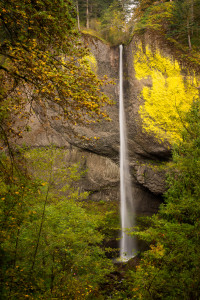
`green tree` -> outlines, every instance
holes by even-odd
[[[103,37],[107,40],[113,44],[118,44],[122,42],[123,40],[123,35],[125,35],[126,19],[125,11],[124,11],[122,6],[120,2],[118,1],[114,1],[104,13],[101,18],[101,32]]]
[[[199,233],[200,227],[200,187],[199,183],[200,173],[199,169],[200,159],[200,144],[199,140],[200,132],[200,103],[196,100],[187,116],[186,120],[188,125],[182,133],[183,140],[174,147],[173,156],[173,161],[170,167],[170,173],[168,181],[169,188],[165,195],[166,201],[161,207],[158,214],[148,219],[150,227],[148,229],[139,231],[136,235],[148,244],[150,249],[143,254],[139,265],[135,271],[130,271],[131,285],[130,283],[132,297],[138,299],[199,299],[200,289],[200,237]]]
[[[81,193],[74,185],[81,177],[84,172],[78,165],[72,165],[67,168],[63,164],[64,159],[62,150],[50,148],[25,151],[24,155],[34,180],[26,181],[26,185],[13,189],[11,194],[6,193],[1,199],[3,210],[1,216],[5,225],[5,211],[7,215],[7,222],[4,228],[4,237],[1,246],[3,260],[2,285],[2,299],[20,299],[28,297],[32,299],[48,299],[52,298],[63,299],[93,299],[98,293],[99,285],[104,279],[105,274],[110,272],[112,263],[106,258],[103,249],[99,248],[104,236],[97,230],[102,222],[102,216],[88,214],[81,204],[83,200],[87,198],[88,193]],[[4,189],[10,187],[4,183]]]
[[[80,20],[83,26],[94,29],[93,26],[93,20],[94,20],[98,21],[99,19],[103,14],[106,9],[111,5],[114,0],[87,0],[89,1],[81,0],[76,1],[76,2],[78,5],[80,16]]]
[[[183,43],[183,44],[188,45],[189,49],[191,50],[193,46],[199,47],[199,35],[200,21],[199,17],[200,17],[199,13],[200,7],[200,1],[198,0],[186,0],[184,1],[175,1],[173,5],[174,9],[173,10],[173,21],[169,27],[169,30],[168,35],[174,37],[179,38],[177,39]]]
[[[140,31],[145,29],[152,30],[152,29],[164,35],[172,41],[174,38],[174,44],[178,42],[187,47],[191,50],[193,46],[199,47],[199,30],[200,26],[199,19],[199,12],[200,4],[199,0],[185,0],[183,1],[177,0],[169,1],[141,0],[137,1],[137,5],[135,9],[135,13],[133,19],[137,19],[135,29]]]

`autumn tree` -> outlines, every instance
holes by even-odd
[[[152,134],[160,141],[167,141],[172,144],[176,141],[181,139],[181,132],[185,125],[183,121],[185,115],[189,110],[194,100],[198,100],[198,78],[192,73],[188,73],[187,77],[182,75],[181,68],[178,62],[162,55],[159,50],[154,51],[148,46],[142,46],[142,44],[138,44],[138,47],[134,54],[134,63],[136,78],[139,80],[148,78],[148,77],[152,79],[152,87],[144,86],[139,97],[143,100],[139,109],[139,113],[143,123],[143,128],[147,133]]]
[[[12,119],[8,117],[12,113],[23,112],[23,106],[28,104],[34,111],[34,106],[43,106],[43,113],[47,107],[52,106],[56,107],[61,117],[73,124],[78,123],[88,123],[92,120],[107,116],[102,107],[110,102],[106,96],[102,93],[100,88],[103,82],[97,78],[95,74],[87,67],[87,63],[84,58],[88,52],[81,43],[76,31],[74,30],[75,22],[75,11],[71,1],[67,0],[63,1],[58,0],[52,1],[35,1],[23,0],[7,1],[2,0],[0,4],[1,16],[0,14],[1,29],[0,33],[1,37],[0,50],[1,59],[0,61],[1,91],[0,99],[1,103],[1,134],[8,128],[12,128]]]

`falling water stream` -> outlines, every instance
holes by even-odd
[[[129,168],[128,152],[127,145],[127,138],[126,121],[124,109],[123,88],[123,47],[124,46],[120,45],[120,57],[119,80],[120,84],[119,103],[119,113],[120,135],[120,189],[121,211],[121,229],[120,252],[120,261],[127,261],[131,258],[136,254],[136,246],[135,239],[126,233],[127,229],[128,229],[134,226],[134,206],[132,194],[131,179]]]

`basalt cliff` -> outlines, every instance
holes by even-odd
[[[80,183],[82,190],[90,191],[90,197],[94,200],[119,200],[119,119],[118,115],[119,105],[119,47],[111,47],[95,37],[84,35],[84,42],[90,49],[92,54],[95,58],[97,64],[96,71],[100,77],[106,75],[115,82],[115,85],[109,85],[104,88],[104,92],[114,100],[115,104],[107,109],[112,120],[111,122],[105,121],[88,127],[70,126],[65,122],[61,120],[55,120],[53,110],[49,108],[48,115],[48,119],[43,119],[42,107],[36,107],[35,112],[29,121],[31,131],[24,134],[22,139],[14,141],[21,145],[25,144],[32,147],[43,147],[52,144],[62,148],[66,152],[65,159],[66,165],[79,161],[84,168],[88,171]],[[130,43],[124,47],[123,61],[124,69],[124,98],[127,122],[128,134],[128,144],[130,163],[133,185],[133,195],[135,200],[136,210],[139,213],[150,213],[155,212],[162,201],[162,196],[165,190],[165,172],[164,163],[171,158],[170,145],[165,139],[159,140],[153,132],[148,132],[145,128],[140,108],[144,105],[145,97],[141,96],[144,90],[151,90],[153,87],[153,81],[150,75],[143,78],[138,75],[139,69],[135,54],[142,50],[143,55],[153,63],[152,59],[148,58],[147,49],[151,49],[151,57],[156,49],[161,49],[161,55],[167,59],[171,59],[171,53],[167,46],[160,43],[156,38],[147,35],[140,37],[134,37]],[[76,137],[76,132],[92,139],[88,140],[81,140]],[[141,68],[145,68],[141,63]],[[162,93],[160,99],[162,102]]]

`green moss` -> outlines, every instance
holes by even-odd
[[[99,40],[105,44],[110,45],[106,40],[102,38],[99,32],[91,29],[82,29],[81,32],[83,35],[95,38]]]
[[[148,160],[148,161],[143,163],[139,163],[140,166],[143,166],[151,169],[155,171],[156,172],[162,171],[168,169],[168,164],[170,163],[166,161],[162,161]]]

